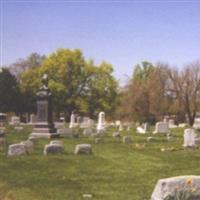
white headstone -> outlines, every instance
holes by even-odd
[[[104,112],[100,112],[98,118],[97,131],[98,132],[104,131],[105,129],[105,113]]]
[[[70,119],[69,129],[70,128],[75,128],[76,126],[75,118],[75,114],[73,113],[72,112]]]
[[[194,129],[185,129],[184,132],[184,142],[183,146],[186,147],[196,147],[196,143],[195,141],[197,137],[197,136]]]
[[[155,131],[152,133],[157,134],[158,133],[165,134],[169,133],[169,126],[168,122],[157,122],[155,127]]]
[[[37,119],[36,121],[36,115],[35,114],[31,114],[30,117],[30,122],[31,124],[36,123]]]
[[[137,132],[141,134],[146,134],[148,131],[148,123],[144,123],[143,126],[138,126],[136,129]]]
[[[11,119],[11,124],[14,125],[19,125],[20,123],[20,118],[17,116],[12,116]]]
[[[173,119],[170,119],[168,123],[169,123],[169,128],[176,128],[177,126],[177,124],[176,126]]]
[[[199,118],[195,118],[193,126],[194,129],[199,130],[200,130],[200,118],[198,117]]]

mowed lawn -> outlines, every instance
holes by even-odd
[[[174,129],[173,132],[174,137],[172,141],[168,142],[165,136],[152,136],[157,139],[149,143],[146,142],[146,138],[151,135],[137,135],[134,130],[129,132],[134,142],[130,145],[122,144],[122,138],[113,138],[111,130],[101,144],[95,144],[93,137],[83,137],[71,139],[62,138],[64,145],[65,153],[58,155],[53,155],[43,156],[43,148],[45,144],[49,143],[49,140],[42,139],[36,144],[33,154],[25,156],[11,157],[6,157],[6,147],[0,147],[0,200],[80,200],[84,199],[107,200],[149,200],[155,185],[158,179],[163,178],[182,175],[200,175],[200,150],[186,150],[182,149],[183,139],[183,129]],[[26,128],[23,132],[17,133],[11,129],[6,136],[8,144],[19,142],[28,138],[30,129]],[[80,143],[88,143],[92,144],[93,154],[89,155],[73,155],[75,145]],[[160,148],[170,148],[174,147],[176,151],[167,151],[161,152]],[[83,197],[84,194],[91,194],[92,198]],[[129,135],[125,130],[122,134]]]

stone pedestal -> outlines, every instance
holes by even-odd
[[[43,138],[47,138],[56,137],[57,135],[55,127],[53,122],[52,115],[52,102],[51,98],[52,96],[50,91],[48,87],[48,79],[46,75],[44,75],[43,80],[43,85],[39,90],[37,93],[37,121],[38,122],[34,123],[34,128],[32,133],[31,136]]]

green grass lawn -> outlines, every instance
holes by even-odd
[[[36,145],[33,154],[25,156],[6,157],[6,147],[0,147],[0,200],[80,200],[84,199],[107,200],[149,200],[155,185],[158,179],[163,178],[182,175],[200,175],[200,150],[182,150],[183,136],[183,129],[173,129],[174,140],[169,142],[164,136],[155,136],[156,141],[149,143],[146,142],[146,135],[138,135],[133,131],[129,131],[133,141],[131,145],[122,144],[122,139],[113,138],[110,131],[101,144],[94,144],[94,138],[84,137],[73,139],[69,139],[63,138],[65,153],[58,155],[53,155],[43,156],[43,148],[45,144],[49,143],[49,140],[41,139]],[[9,128],[9,132],[6,136],[8,144],[17,143],[28,138],[30,127],[20,133],[16,133],[12,128]],[[92,143],[93,155],[73,155],[75,145],[80,143]],[[176,151],[169,151],[161,152],[160,149],[163,148],[174,147]],[[82,194],[92,194],[92,198],[84,198]],[[137,148],[138,144],[146,144],[144,148]],[[125,130],[123,135],[128,135]]]

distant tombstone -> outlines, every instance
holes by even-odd
[[[20,118],[17,116],[12,116],[11,119],[11,125],[20,125]]]
[[[92,128],[94,124],[94,121],[88,117],[84,117],[83,116],[82,121],[79,125],[81,129],[82,127],[83,129],[86,128],[84,129],[88,128]]]
[[[167,122],[169,123],[169,128],[176,128],[177,126],[177,124],[176,126],[173,119],[171,119]]]
[[[115,122],[115,126],[118,127],[121,125],[121,121],[120,120],[116,120]]]
[[[120,124],[119,129],[119,131],[123,131],[123,127],[122,124]]]
[[[196,140],[197,136],[194,129],[185,129],[184,132],[184,142],[183,147],[189,148],[193,148],[196,147]]]
[[[97,132],[101,132],[105,130],[105,113],[104,112],[100,112],[98,116],[97,131]]]
[[[68,128],[64,128],[60,129],[57,129],[57,132],[59,136],[63,137],[72,138],[73,136],[73,134],[72,129]]]
[[[30,117],[30,123],[33,124],[37,121],[36,116],[35,114],[31,114]]]
[[[45,154],[43,155],[54,154],[63,153],[64,151],[64,149],[62,145],[58,144],[48,144],[46,145],[45,145],[43,153]]]
[[[70,128],[75,128],[76,126],[75,118],[75,114],[72,112],[70,119],[69,129]]]
[[[158,133],[163,134],[167,134],[169,131],[169,126],[168,122],[157,122],[155,127],[155,131],[152,133],[157,134]]]
[[[92,148],[91,144],[77,144],[75,148],[74,154],[91,154],[92,152]]]
[[[200,130],[200,118],[198,117],[199,118],[195,118],[193,126],[194,129],[199,130]]]
[[[27,154],[26,148],[24,144],[16,143],[18,144],[15,144],[9,145],[8,150],[8,155],[11,156],[23,155]]]
[[[174,199],[180,199],[180,200],[184,199],[199,200],[200,198],[200,176],[178,176],[180,177],[175,177],[163,179],[158,180],[151,197],[151,200],[155,200]],[[182,198],[177,194],[179,194],[183,193],[184,192],[186,196],[182,197]],[[180,198],[175,198],[179,196]],[[194,188],[194,192],[193,190]]]
[[[148,131],[148,123],[144,123],[143,126],[138,126],[136,129],[136,131],[140,134],[146,134]]]
[[[53,122],[52,111],[52,96],[51,92],[48,87],[48,78],[47,74],[44,74],[42,79],[43,85],[42,85],[37,93],[37,121],[34,125],[34,127],[33,131],[31,135],[38,137],[40,137],[49,138],[57,135],[56,132],[56,130]]]

